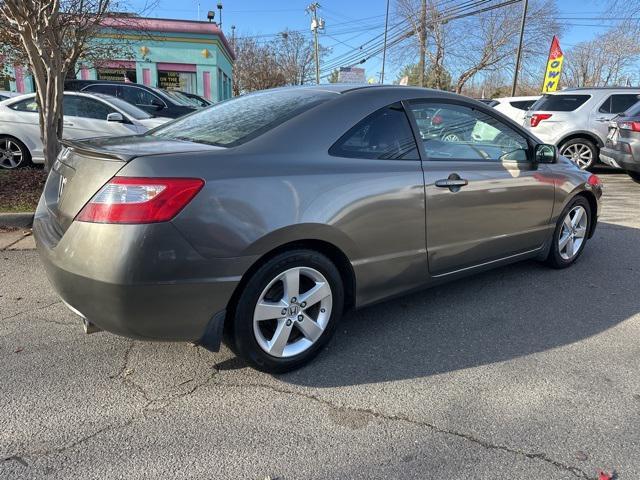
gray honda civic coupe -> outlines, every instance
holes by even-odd
[[[222,339],[252,367],[277,374],[307,363],[329,340],[344,312],[414,290],[525,259],[539,259],[558,269],[576,262],[595,230],[603,188],[598,177],[580,169],[509,119],[484,104],[456,94],[412,87],[323,85],[269,90],[237,97],[163,125],[143,135],[67,142],[53,166],[37,209],[33,228],[39,253],[53,287],[71,310],[80,316],[88,333],[103,330],[138,339],[194,342],[216,352]]]

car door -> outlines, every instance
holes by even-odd
[[[31,97],[8,105],[10,109],[15,111],[15,114],[8,116],[8,118],[2,119],[2,126],[5,132],[9,132],[23,142],[30,151],[32,158],[39,159],[43,158],[43,146],[41,141],[39,123],[38,104],[35,97]]]
[[[124,84],[118,87],[118,97],[122,98],[123,100],[136,106],[139,108],[144,110],[153,115],[161,116],[161,112],[167,108],[167,103],[158,96],[142,88],[132,85]]]
[[[360,300],[366,303],[415,287],[426,282],[427,275],[425,240],[424,191],[422,169],[416,142],[407,116],[401,104],[397,103],[380,109],[363,119],[344,134],[329,150],[329,154],[345,174],[336,179],[337,189],[333,191],[338,203],[351,199],[330,222],[360,247],[353,264],[358,283]],[[333,201],[328,197],[329,205]]]
[[[525,136],[493,115],[458,102],[416,100],[408,103],[409,111],[420,117],[423,109],[440,108],[441,118],[455,119],[455,125],[423,125],[418,127],[423,147],[426,206],[426,236],[429,272],[434,277],[531,251],[541,247],[550,233],[550,221],[554,200],[554,183],[545,165],[536,165],[531,161],[532,147]],[[454,138],[442,134],[451,131],[469,131],[471,136]]]
[[[614,93],[606,97],[604,101],[598,104],[590,114],[591,119],[590,123],[592,127],[598,135],[604,144],[608,135],[609,125],[612,119],[619,114],[623,112],[636,103],[639,99],[638,93]]]
[[[99,136],[110,136],[125,135],[137,132],[127,119],[125,122],[117,122],[107,121],[107,116],[111,113],[120,113],[105,103],[88,96],[65,94],[63,98],[63,107],[64,113],[63,126],[63,136],[66,138],[83,138]]]

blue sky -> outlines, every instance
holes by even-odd
[[[320,14],[326,21],[326,31],[319,37],[322,45],[331,49],[327,61],[360,46],[383,31],[386,0],[318,0],[321,5]],[[236,25],[236,35],[261,35],[261,39],[269,39],[268,34],[274,34],[288,28],[292,30],[303,30],[310,36],[310,18],[305,13],[305,8],[312,0],[222,0],[223,6],[222,26],[227,36],[231,36],[230,25]],[[562,35],[561,45],[565,49],[581,41],[592,39],[612,25],[612,21],[604,21],[596,18],[603,16],[607,1],[587,0],[556,0],[560,10],[560,23],[566,27]],[[200,6],[200,19],[205,20],[207,10],[216,10],[217,18],[216,0],[156,0],[157,7],[145,12],[147,16],[196,20]],[[377,76],[381,66],[381,56],[367,61],[364,66],[368,77]],[[394,79],[397,73],[387,62],[387,81]],[[134,9],[139,9],[148,0],[129,0]],[[395,2],[391,0],[391,14]]]

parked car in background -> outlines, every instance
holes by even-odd
[[[0,91],[0,101],[3,101],[7,99],[15,97],[20,95],[19,93],[1,90]]]
[[[135,338],[194,342],[217,351],[224,330],[234,351],[252,366],[270,372],[283,372],[302,366],[321,350],[338,327],[343,311],[416,289],[525,259],[540,259],[557,269],[571,266],[580,256],[596,227],[602,191],[598,177],[582,170],[488,106],[452,93],[410,87],[325,85],[255,92],[222,102],[138,136],[68,142],[51,170],[34,221],[34,237],[49,279],[66,304],[82,318],[88,333],[100,329]],[[443,140],[415,120],[432,117],[433,113],[474,126],[474,139]]]
[[[105,95],[74,92],[65,92],[63,98],[63,138],[74,139],[92,137],[127,135],[143,133],[170,120],[162,117],[153,117],[146,112],[122,100]],[[34,93],[17,97],[0,103],[0,168],[12,169],[40,163],[44,163],[43,149],[40,136],[38,106]]]
[[[491,106],[513,120],[518,124],[522,124],[526,113],[530,108],[540,97],[539,95],[537,96],[502,97],[494,99],[495,103]]]
[[[113,81],[91,80],[69,80],[65,82],[65,90],[74,91],[81,91],[89,93],[100,93],[113,96],[121,99],[153,115],[170,118],[177,118],[186,114],[191,113],[197,109],[194,105],[173,96],[161,89],[147,86],[135,83],[128,83]]]
[[[611,166],[624,169],[636,182],[640,183],[640,101],[626,111],[616,117],[610,122],[608,135],[604,146],[600,152],[600,161]]]
[[[557,145],[562,155],[572,160],[582,169],[588,169],[598,161],[600,149],[604,146],[608,133],[609,123],[613,117],[623,112],[639,100],[640,88],[612,87],[601,88],[573,88],[542,96],[525,114],[524,127],[546,143]]]

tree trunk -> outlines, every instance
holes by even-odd
[[[48,71],[47,80],[44,89],[39,89],[38,92],[40,119],[40,130],[43,147],[44,161],[45,159],[44,167],[46,171],[50,170],[54,163],[60,150],[60,142],[63,132],[63,105],[64,75],[55,74],[53,69]]]

